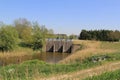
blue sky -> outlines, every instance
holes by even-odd
[[[97,29],[107,29],[120,30],[120,0],[0,0],[0,21],[4,21],[3,22],[8,24],[12,24],[15,19],[21,18],[25,18],[31,21],[37,21],[41,24],[46,25],[46,27],[50,29],[51,28],[53,29],[55,33],[61,33],[72,34],[76,34],[78,35],[82,29],[92,30]]]

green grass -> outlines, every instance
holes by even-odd
[[[107,72],[102,74],[98,76],[95,76],[84,79],[85,80],[120,80],[120,70],[116,70],[116,71]]]
[[[48,64],[42,61],[36,60],[29,60],[31,61],[26,61],[23,63],[22,63],[19,65],[16,64],[3,67],[0,68],[0,73],[1,77],[5,80],[14,80],[18,78],[19,79],[23,80],[27,80],[28,77],[29,79],[29,80],[31,79],[32,80],[32,79],[36,74],[37,72],[39,75],[40,76],[46,76],[54,74],[65,73],[74,71],[83,69],[95,66],[95,65],[99,65],[101,63],[92,63],[92,62],[88,64],[87,62],[81,63],[69,64],[65,65],[67,64]]]
[[[102,64],[104,64],[108,62],[120,60],[120,50],[119,52],[120,47],[120,43],[104,42],[103,41],[100,47],[103,49],[117,50],[116,52],[112,53],[97,55],[99,54],[93,55],[91,56],[86,58],[81,61],[79,59],[75,59],[74,63],[64,64],[49,64],[42,61],[36,60],[32,60],[26,61],[20,64],[14,64],[2,67],[1,65],[0,70],[0,79],[7,80],[33,80],[33,78],[37,77],[35,76],[45,77],[58,74],[62,74],[70,72],[78,71],[80,70],[89,68],[101,65]],[[28,49],[25,53],[23,52],[27,49],[23,50],[23,49],[20,48],[19,52],[18,50],[15,51],[18,51],[18,54],[15,55],[13,52],[13,54],[5,55],[6,56],[5,57],[12,56],[18,56],[21,51],[21,49],[23,53],[22,55],[19,55],[23,58],[23,54],[28,54],[29,52],[32,53],[33,53],[32,51]],[[94,43],[90,43],[92,44],[90,45],[87,44],[87,45],[94,48],[94,46],[96,47],[96,43],[95,41],[95,45],[92,45]],[[104,58],[102,57],[106,57],[106,59],[101,61],[99,61],[100,58]],[[1,53],[1,57],[4,57],[5,56],[3,55]],[[96,62],[92,61],[94,60],[98,60]],[[103,80],[105,79],[100,79]],[[96,49],[98,48],[95,48]]]
[[[102,55],[94,56],[87,58],[82,62],[76,60],[76,63],[68,64],[49,64],[42,61],[36,60],[32,60],[26,61],[20,64],[15,64],[2,67],[0,67],[0,78],[2,78],[4,80],[17,80],[15,79],[24,80],[34,80],[32,79],[36,76],[46,77],[52,75],[61,74],[75,71],[89,68],[97,66],[103,64],[107,62],[115,60],[114,61],[120,60],[120,53],[113,53],[115,54],[110,54]],[[106,60],[94,62],[91,60],[94,58],[104,57],[102,56],[106,56],[109,58],[106,58]]]
[[[118,50],[120,49],[120,42],[101,42],[101,46],[99,46],[103,49],[107,49]]]
[[[109,54],[109,53],[101,55],[100,54],[98,55],[94,55],[85,59],[85,61],[91,62],[89,61],[95,61],[96,59],[97,62],[100,61],[101,58],[101,61],[119,61],[120,59],[120,52],[117,53],[113,53]]]

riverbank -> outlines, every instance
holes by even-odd
[[[88,57],[95,55],[106,54],[116,53],[120,52],[119,48],[120,50],[120,42],[106,42],[98,41],[84,40],[73,40],[73,43],[76,44],[80,44],[84,47],[82,49],[72,54],[68,57],[60,61],[59,63],[66,63],[64,64],[71,62],[69,63],[73,62],[74,63],[76,61],[81,61]]]
[[[38,60],[34,60],[26,61],[20,64],[15,64],[2,67],[0,67],[0,76],[1,80],[17,80],[15,79],[24,80],[37,80],[35,79],[40,80],[40,79],[43,80],[45,77],[45,80],[51,78],[51,76],[53,76],[57,78],[59,78],[56,76],[62,76],[66,74],[68,75],[71,73],[76,73],[76,72],[91,68],[96,69],[95,67],[98,67],[104,65],[110,64],[115,62],[119,62],[120,60],[120,53],[115,53],[117,54],[113,54],[101,55],[97,57],[103,56],[107,56],[106,59],[105,59],[101,61],[100,60],[96,62],[93,61],[93,56],[85,59],[81,62],[72,63],[66,64],[49,64],[45,62]],[[72,80],[73,79],[75,78],[74,74],[72,74],[70,75],[74,75],[73,76]],[[70,77],[65,77],[68,78]],[[103,69],[104,71],[104,68]],[[93,71],[94,73],[94,70]]]
[[[93,69],[97,69],[94,67],[100,67],[98,66],[106,65],[111,63],[118,62],[120,61],[120,50],[119,52],[120,46],[120,42],[109,42],[91,41],[85,41],[79,40],[81,41],[76,40],[78,41],[74,41],[74,44],[80,44],[84,47],[82,49],[72,54],[66,58],[60,61],[59,63],[51,64],[44,62],[39,59],[40,60],[35,60],[38,58],[32,58],[35,57],[34,52],[28,49],[23,49],[23,53],[21,49],[14,52],[4,53],[5,54],[1,53],[0,55],[0,59],[4,60],[4,61],[9,58],[9,60],[8,61],[13,59],[14,56],[16,58],[14,59],[19,59],[20,57],[22,58],[20,59],[24,61],[22,61],[16,64],[12,64],[5,66],[0,66],[0,80],[36,80],[51,79],[52,77],[58,78],[57,76],[70,75],[68,74],[73,75],[72,78],[73,79],[77,77],[77,78],[81,78],[76,75],[75,73],[80,71],[85,70],[92,68]],[[25,55],[29,55],[27,61],[23,59]],[[38,55],[40,56],[35,56],[39,58],[42,56]],[[65,77],[65,79],[70,79],[67,77]],[[117,64],[116,67],[118,67]],[[53,56],[56,57],[58,56]],[[40,54],[39,52],[38,54]],[[59,52],[58,54],[60,54]],[[80,76],[79,74],[78,76]],[[62,80],[64,80],[63,78]],[[104,71],[104,68],[103,69]],[[93,71],[94,73],[94,70]],[[75,75],[77,76],[74,76]]]

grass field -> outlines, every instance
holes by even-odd
[[[76,44],[81,44],[83,47],[83,49],[72,54],[68,57],[65,59],[59,62],[62,63],[66,63],[73,62],[74,64],[74,61],[79,60],[81,61],[88,57],[93,55],[104,54],[116,53],[120,52],[119,48],[120,50],[120,42],[104,42],[96,41],[82,40],[74,40],[73,43]]]
[[[113,63],[117,61],[119,62],[120,60],[120,50],[119,52],[120,46],[120,42],[108,42],[92,41],[76,40],[72,42],[75,44],[81,44],[83,48],[80,50],[72,54],[63,60],[56,64],[49,64],[42,61],[36,60],[32,60],[23,62],[20,64],[13,64],[6,66],[0,67],[0,80],[41,80],[46,79],[44,80],[49,80],[49,77],[54,76],[52,77],[57,77],[57,76],[61,75],[62,76],[66,74],[70,74],[70,72],[72,76],[73,75],[71,79],[74,80],[76,78],[75,73],[80,71],[88,69],[89,71],[89,68],[93,68],[98,67],[103,65],[108,64],[112,62]],[[17,50],[13,52],[1,53],[0,55],[0,59],[4,60],[10,58],[14,57],[23,59],[22,57],[25,55],[32,55],[35,53],[30,49],[17,49]],[[62,80],[71,80],[68,78],[64,79]],[[105,59],[101,60],[101,59],[105,57]],[[78,77],[78,80],[80,80],[80,77]],[[117,65],[114,67],[118,67]],[[55,80],[54,79],[50,78],[53,80]],[[55,79],[56,80],[58,79],[55,78]],[[98,61],[93,61],[96,60]],[[79,74],[78,76],[80,76]],[[68,64],[65,64],[66,63]],[[103,70],[104,72],[104,69]],[[94,73],[94,70],[93,71]]]
[[[91,63],[85,62],[81,63],[67,64],[68,65],[64,64],[48,64],[44,62],[37,60],[29,60],[31,61],[26,61],[18,65],[19,64],[10,65],[3,67],[0,68],[0,76],[1,74],[0,78],[4,80],[17,80],[15,79],[27,80],[28,77],[29,80],[33,80],[33,79],[36,75],[40,77],[45,77],[58,74],[62,74],[75,71],[84,69],[98,65],[100,65],[100,63],[96,63],[90,62]]]
[[[94,68],[98,66],[99,66],[113,62],[119,61],[120,59],[120,53],[115,53],[117,54],[112,53],[114,54],[107,54],[106,56],[110,57],[109,58],[105,60],[96,62],[93,62],[91,59],[94,57],[92,56],[87,58],[82,61],[84,62],[80,62],[65,64],[49,64],[42,61],[36,60],[34,60],[26,61],[20,64],[15,64],[2,67],[0,67],[0,76],[1,80],[37,80],[35,79],[39,80],[47,77],[48,79],[51,76],[62,75],[71,73],[75,73],[75,72],[91,68],[95,69]],[[75,78],[73,75],[73,79]],[[102,70],[105,71],[105,69]],[[100,54],[99,57],[101,56]]]
[[[98,76],[95,76],[84,79],[85,80],[120,80],[120,68],[119,70],[108,72],[106,72]]]

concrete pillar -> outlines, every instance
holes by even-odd
[[[65,51],[65,42],[63,42],[62,49],[62,53],[66,52]]]
[[[55,43],[53,43],[53,53],[57,52],[56,51],[55,48],[56,50],[55,46]]]

